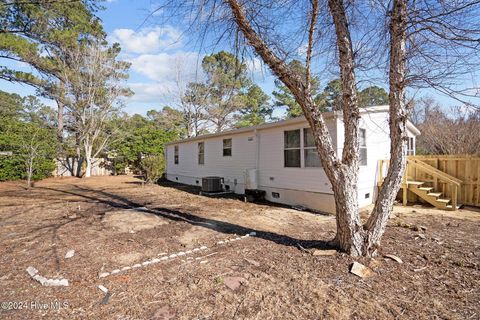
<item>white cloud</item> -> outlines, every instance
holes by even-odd
[[[172,82],[164,82],[162,83],[130,83],[129,86],[133,91],[135,93],[132,97],[128,98],[128,104],[133,103],[147,103],[152,104],[152,106],[160,105],[165,103],[171,95],[171,90],[173,90],[175,84]]]
[[[200,63],[201,59],[197,52],[177,52],[172,54],[166,53],[161,53],[154,55],[141,55],[135,58],[130,59],[133,70],[147,77],[151,80],[162,82],[165,81],[169,81],[174,82],[179,71],[181,73],[182,81],[185,82],[195,81],[201,77]]]
[[[145,54],[156,53],[166,50],[176,49],[182,46],[182,34],[180,30],[170,26],[164,27],[144,28],[137,32],[131,29],[115,29],[109,38],[110,42],[118,42],[125,51],[131,53]]]
[[[197,52],[177,52],[172,54],[162,53],[154,55],[141,55],[135,58],[129,60],[132,64],[132,70],[148,78],[149,82],[130,82],[129,87],[136,93],[128,100],[128,104],[135,103],[146,103],[160,105],[174,105],[178,100],[179,84],[182,90],[189,82],[200,81],[203,75],[200,64],[201,58]],[[179,82],[177,86],[177,78]]]

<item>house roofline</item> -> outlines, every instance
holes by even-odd
[[[239,134],[248,132],[252,132],[257,130],[261,130],[290,125],[300,123],[307,121],[304,116],[300,116],[295,118],[266,123],[254,126],[230,130],[214,133],[197,136],[165,143],[165,146],[182,143],[224,136]],[[360,108],[360,114],[375,113],[388,112],[390,106],[386,105],[380,106],[374,106],[366,108]],[[324,112],[323,115],[324,119],[340,118],[343,117],[342,111],[331,111],[329,112]],[[413,131],[415,135],[419,135],[420,131],[409,121],[407,121],[407,127]]]

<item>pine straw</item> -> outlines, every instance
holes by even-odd
[[[234,199],[216,199],[195,195],[195,189],[180,187],[172,184],[144,187],[131,177],[103,177],[79,180],[73,178],[53,179],[38,183],[32,191],[23,190],[19,184],[0,184],[0,276],[1,282],[0,301],[28,302],[29,308],[21,310],[0,311],[0,318],[18,319],[47,317],[65,319],[137,319],[169,317],[180,319],[310,319],[318,318],[355,319],[423,318],[475,319],[480,317],[480,234],[480,213],[466,210],[448,214],[429,208],[396,207],[397,217],[391,220],[383,241],[382,253],[398,255],[404,263],[382,258],[356,260],[374,269],[376,275],[367,279],[361,279],[347,272],[354,259],[340,254],[333,256],[314,256],[301,249],[326,248],[325,241],[333,237],[335,224],[333,217],[297,211],[286,208],[247,203]],[[168,223],[133,233],[120,232],[102,221],[105,212],[139,206],[148,207]],[[177,258],[98,280],[99,272],[142,261],[163,252],[169,253],[187,250],[205,244],[209,249],[188,259]],[[65,288],[44,287],[29,278],[25,270],[31,264],[47,277],[66,277],[72,285]],[[29,307],[32,300],[38,303],[67,302],[69,307],[59,310],[34,310]],[[224,245],[215,245],[219,241],[252,231],[257,232],[257,236]],[[235,291],[226,287],[223,280],[226,276],[243,278],[241,287]],[[107,304],[100,304],[105,294],[97,288],[99,283],[109,289],[111,296]],[[65,260],[64,256],[69,249],[75,249],[75,257]],[[418,225],[425,226],[427,231],[419,230]],[[418,238],[419,233],[425,234],[425,239]]]

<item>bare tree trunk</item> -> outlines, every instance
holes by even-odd
[[[85,176],[86,178],[91,177],[92,171],[92,164],[93,166],[92,159],[92,146],[89,144],[85,142],[84,143],[85,147],[85,151],[86,169]]]
[[[369,254],[375,251],[385,230],[388,219],[392,210],[393,203],[400,187],[406,164],[406,158],[405,145],[407,137],[406,132],[407,108],[406,110],[405,96],[406,54],[407,0],[394,0],[392,14],[390,25],[390,68],[389,77],[390,93],[389,97],[390,101],[390,118],[389,122],[390,130],[391,148],[390,152],[391,156],[389,170],[376,200],[373,211],[365,226],[368,231],[367,237],[365,240],[365,252]]]
[[[313,131],[316,145],[324,170],[332,185],[335,199],[337,219],[337,233],[333,242],[343,251],[353,256],[374,254],[384,232],[396,194],[399,188],[405,167],[405,157],[404,148],[407,116],[405,102],[406,16],[406,0],[394,0],[390,29],[391,37],[390,78],[390,104],[391,166],[376,202],[372,214],[364,226],[359,218],[358,205],[359,138],[359,112],[354,68],[355,64],[349,28],[343,0],[329,0],[328,4],[335,26],[342,84],[343,119],[345,127],[345,139],[341,162],[336,154],[322,114],[314,102],[310,93],[308,82],[304,82],[300,77],[290,70],[283,60],[277,57],[251,26],[239,2],[235,0],[227,0],[239,28],[249,43],[277,77],[288,87],[301,107]],[[312,15],[307,55],[310,55],[311,51],[316,13],[318,1],[312,0]],[[309,69],[310,60],[307,56],[307,73]]]
[[[336,221],[337,233],[332,243],[341,250],[353,256],[358,256],[363,255],[363,247],[365,232],[359,217],[358,196],[358,191],[356,182],[357,178],[354,174],[350,175],[346,169],[346,172],[340,174],[336,183],[331,186],[333,186],[336,209]]]
[[[299,75],[289,69],[285,62],[276,56],[254,30],[246,18],[245,14],[237,1],[229,0],[229,4],[239,27],[250,44],[278,78],[289,88],[302,108],[303,112],[313,131],[316,145],[324,170],[332,185],[335,196],[337,219],[337,234],[333,242],[342,250],[353,255],[358,255],[362,253],[363,233],[358,214],[358,196],[357,191],[358,167],[358,145],[357,129],[359,113],[355,110],[357,102],[354,75],[349,74],[353,69],[353,61],[350,39],[343,39],[342,46],[350,46],[346,51],[340,51],[341,57],[345,61],[345,65],[342,69],[342,83],[347,84],[349,90],[345,90],[343,98],[348,107],[344,112],[346,135],[357,143],[346,143],[346,148],[353,148],[353,151],[344,150],[343,162],[339,160],[334,149],[333,144],[321,111],[315,104],[309,89],[309,85],[302,80]],[[346,21],[342,21],[340,16],[338,23],[342,25],[337,32],[343,33],[348,32]],[[334,4],[337,11],[339,2]],[[311,23],[316,23],[313,19]]]
[[[76,171],[75,176],[77,177],[81,177],[83,160],[81,153],[81,143],[80,138],[78,133],[76,133],[76,142],[75,146],[76,156],[75,163],[76,161]],[[75,168],[75,165],[72,166]]]
[[[342,165],[339,171],[338,180],[332,182],[337,209],[336,208],[337,220],[337,234],[333,242],[342,250],[354,256],[362,255],[364,231],[358,213],[358,187],[357,189],[359,166],[359,160],[358,132],[360,115],[359,111],[354,67],[355,69],[352,43],[344,5],[342,0],[330,0],[328,3],[335,27],[337,42],[337,46],[339,53],[340,77],[342,84],[342,97],[344,132],[345,135],[342,158]]]
[[[31,188],[32,184],[31,181],[33,173],[33,159],[32,157],[28,160],[27,171],[27,187],[28,189]]]
[[[64,103],[59,100],[57,100],[57,108],[58,112],[57,117],[57,136],[60,148],[62,148],[63,139],[64,123]]]

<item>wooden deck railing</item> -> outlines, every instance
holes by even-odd
[[[407,159],[407,163],[406,174],[404,175],[408,180],[409,166],[414,168],[415,172],[415,178],[413,179],[418,179],[418,171],[425,173],[431,176],[438,181],[439,180],[449,184],[452,191],[451,198],[453,208],[456,209],[458,204],[458,192],[462,182],[462,180],[456,178],[425,163],[419,160],[412,157]],[[420,179],[421,182],[425,182],[423,181]]]
[[[407,181],[417,181],[424,182],[426,186],[434,187],[435,191],[441,192],[443,197],[452,199],[452,206],[456,206],[460,203],[475,206],[480,206],[480,157],[476,156],[459,155],[435,156],[409,156],[407,160],[407,167],[403,179],[403,184],[406,185]],[[389,160],[380,160],[378,167],[379,170],[377,176],[378,185],[381,185],[387,172],[389,164]],[[408,188],[403,188],[405,195]]]

